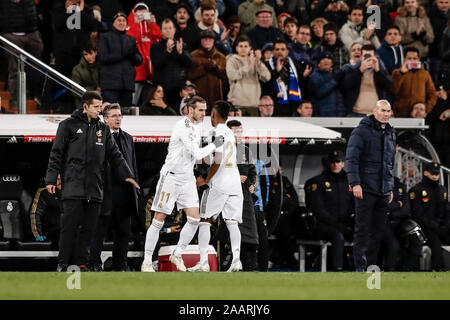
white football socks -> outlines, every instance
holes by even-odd
[[[241,238],[241,234],[238,226],[238,222],[234,220],[226,220],[226,224],[229,231],[230,237],[231,246],[233,258],[232,262],[239,260],[240,260],[240,254]]]
[[[151,224],[149,228],[147,229],[145,245],[144,263],[151,263],[152,261],[152,256],[157,243],[159,238],[159,234],[164,224],[164,221],[159,221],[155,219],[153,219]]]
[[[211,236],[210,231],[210,223],[208,222],[200,222],[199,224],[198,239],[198,243],[200,254],[200,263],[205,264],[203,263],[208,263],[208,249]]]
[[[187,222],[183,227],[180,233],[180,237],[176,248],[173,254],[176,256],[181,256],[182,253],[190,243],[196,232],[200,221],[200,218],[193,218],[188,216],[187,218]]]

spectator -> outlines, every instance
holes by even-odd
[[[242,115],[242,111],[240,109],[233,106],[232,107],[228,115],[230,117],[241,117]]]
[[[151,87],[147,90],[143,103],[140,108],[139,113],[141,115],[178,115],[164,100],[164,89],[160,84],[155,86]]]
[[[297,32],[299,27],[298,28],[298,23],[296,19],[294,18],[287,18],[284,23],[284,25],[283,32],[286,40],[289,44],[295,41],[296,39]]]
[[[89,91],[101,91],[99,83],[99,67],[97,61],[97,50],[92,48],[88,48],[82,51],[82,56],[79,64],[74,67],[72,71],[72,80],[77,83],[84,88]],[[81,105],[81,97],[74,94],[76,108],[79,108]]]
[[[230,85],[230,90],[228,94],[228,101],[241,110],[243,116],[258,116],[258,111],[257,107],[261,93],[260,81],[265,82],[269,81],[271,75],[265,64],[261,62],[261,51],[252,52],[248,37],[244,35],[238,38],[236,48],[237,54],[227,55],[226,68],[226,72]]]
[[[340,29],[346,23],[349,9],[347,4],[343,1],[335,0],[321,0],[316,7],[310,12],[311,18],[322,17],[328,22],[332,22],[337,25],[338,29]]]
[[[331,53],[333,62],[333,69],[336,70],[340,69],[343,65],[347,63],[349,58],[349,54],[343,43],[337,37],[338,31],[336,25],[329,23],[324,26],[324,39],[318,49],[322,52],[326,51]]]
[[[199,47],[199,30],[197,26],[190,7],[188,4],[182,2],[175,8],[174,12],[173,17],[175,21],[177,30],[175,36],[178,39],[182,38],[187,47],[188,52],[191,52]]]
[[[262,117],[272,117],[274,112],[274,103],[271,97],[269,96],[262,96],[260,99],[259,106],[258,104],[259,112],[259,116]]]
[[[327,52],[322,52],[319,57],[317,67],[310,76],[309,87],[311,98],[313,104],[314,116],[329,117],[342,117],[346,115],[346,111],[341,94],[338,88],[338,84],[333,77],[333,65],[332,56]]]
[[[377,53],[380,58],[390,74],[392,74],[393,70],[399,68],[403,65],[404,55],[404,50],[401,44],[402,36],[401,38],[400,30],[398,26],[392,26],[387,29],[386,34],[384,40],[381,45],[377,50]]]
[[[427,107],[426,110],[427,114],[437,102],[436,91],[429,72],[425,70],[423,65],[421,64],[419,50],[412,47],[410,47],[405,50],[405,60],[401,68],[395,69],[392,74],[392,91],[395,95],[394,110],[396,117],[409,117],[411,110],[411,106],[418,102],[425,102]]]
[[[182,38],[177,39],[175,36],[176,31],[174,22],[169,19],[162,20],[161,29],[162,37],[161,41],[154,43],[151,47],[151,60],[154,66],[155,70],[153,81],[156,84],[160,84],[164,89],[168,105],[175,106],[179,104],[179,91],[181,87],[183,87],[186,80],[185,74],[185,70],[193,64],[193,60],[188,51],[187,47]]]
[[[38,30],[39,24],[35,1],[29,0],[24,0],[20,2],[14,1],[0,1],[0,33],[8,40],[39,59],[43,49],[43,45],[40,34]],[[8,89],[11,94],[11,99],[10,104],[12,109],[18,109],[17,103],[18,99],[17,86],[17,73],[18,69],[17,58],[12,55],[8,55]],[[68,73],[70,75],[73,65]]]
[[[148,6],[144,3],[140,2],[135,5],[128,18],[128,24],[129,26],[126,34],[136,39],[136,43],[140,54],[143,60],[142,64],[136,67],[135,90],[132,103],[134,106],[139,105],[141,99],[141,95],[146,82],[152,80],[154,71],[150,58],[150,49],[152,44],[161,40],[161,35],[160,28],[156,23],[155,16],[149,12]]]
[[[348,20],[342,27],[339,32],[339,37],[349,51],[351,46],[354,42],[359,42],[364,43],[364,41],[368,41],[376,48],[380,47],[380,42],[375,32],[375,21],[372,21],[366,29],[364,26],[363,19],[364,15],[364,11],[362,7],[356,6],[351,9],[351,10],[348,16]]]
[[[391,85],[389,74],[383,67],[375,54],[375,48],[371,45],[363,45],[362,52],[363,60],[354,66],[347,69],[338,76],[340,87],[344,97],[344,102],[346,107],[347,113],[356,116],[364,116],[372,112],[374,106],[378,100],[386,99]]]
[[[440,48],[439,53],[441,60],[439,72],[438,84],[443,86],[444,90],[450,90],[450,19],[447,22],[447,26],[444,31],[441,40]],[[450,18],[450,13],[448,16]]]
[[[311,102],[309,101],[302,101],[298,106],[296,110],[292,116],[295,117],[312,117],[313,113],[313,107]]]
[[[434,40],[434,32],[423,6],[419,6],[417,0],[404,0],[404,6],[397,8],[398,15],[395,19],[395,24],[399,26],[402,38],[402,43],[406,48],[411,47],[418,48],[420,57],[424,59],[428,56],[429,46]]]
[[[119,102],[122,107],[128,107],[132,105],[132,94],[135,89],[135,85],[136,71],[134,67],[141,65],[143,60],[138,50],[136,43],[136,39],[130,36],[126,35],[127,21],[127,16],[122,12],[118,12],[113,21],[113,26],[112,30],[100,36],[98,52],[98,59],[101,68],[100,75],[100,85],[104,100],[111,103]]]
[[[324,31],[324,27],[328,22],[327,20],[321,17],[317,18],[315,18],[312,22],[311,20],[310,26],[313,32],[311,40],[311,45],[312,43],[313,48],[317,48],[321,43],[323,39]]]
[[[434,147],[438,154],[442,164],[447,167],[450,167],[450,105],[447,92],[441,88],[437,93],[438,98],[436,105],[427,115],[426,121],[430,124],[429,137]]]
[[[277,40],[274,45],[273,56],[266,64],[271,72],[271,80],[265,84],[262,85],[263,90],[263,94],[269,95],[275,98],[276,96],[276,102],[275,115],[290,117],[297,107],[298,102],[301,102],[304,93],[302,88],[306,88],[307,79],[313,69],[308,65],[304,69],[293,61],[289,56],[289,50],[285,41],[283,40]]]
[[[226,30],[218,25],[216,21],[216,9],[211,6],[202,6],[200,10],[201,10],[201,20],[198,24],[198,28],[202,31],[203,30],[208,30],[212,31],[215,35],[215,44],[216,49],[220,51],[223,55],[227,55],[233,52],[228,38],[229,30]]]
[[[185,99],[188,98],[198,95],[197,87],[195,84],[188,80],[186,80],[186,81],[179,93],[180,99],[181,99],[179,105],[179,114],[182,115],[187,115],[188,111],[186,107],[186,103]]]
[[[274,42],[279,39],[284,39],[284,35],[280,29],[272,25],[273,10],[274,9],[267,5],[265,5],[256,11],[256,26],[246,33],[251,41],[252,48],[255,50],[261,50],[264,45],[269,42],[275,43]]]
[[[162,27],[162,21],[168,18],[172,18],[173,14],[174,11],[179,4],[183,3],[189,5],[188,1],[186,0],[162,0],[158,2],[160,3],[152,6],[154,8],[153,10],[154,16],[155,14],[157,24],[161,26]],[[154,1],[148,1],[151,3]]]
[[[79,62],[82,49],[88,45],[91,33],[102,29],[101,24],[94,16],[92,8],[85,4],[83,0],[67,0],[54,2],[54,6],[52,14],[52,19],[54,31],[53,36],[53,52],[55,59],[55,63],[56,69],[66,76],[70,78],[73,67]],[[68,22],[73,20],[69,17],[77,10],[80,10],[80,20],[79,25],[75,27]]]
[[[440,57],[439,53],[440,45],[443,41],[442,40],[444,33],[444,31],[447,25],[448,18],[450,18],[450,0],[436,0],[429,14],[430,21],[433,29],[434,35],[434,40],[431,44],[429,49],[430,67],[430,73],[435,84],[439,83],[438,82],[438,78],[440,61]]]
[[[311,28],[307,25],[303,25],[299,27],[294,43],[290,44],[289,48],[290,56],[295,63],[300,63],[303,61],[308,64],[312,64],[312,62],[316,57],[317,53],[315,49],[314,50],[310,41],[311,39]]]
[[[360,43],[356,42],[351,46],[350,53],[350,59],[349,64],[351,65],[355,65],[361,61],[362,53],[362,46],[364,46]]]
[[[284,32],[284,23],[287,18],[292,18],[292,17],[289,13],[285,12],[281,12],[277,17],[277,27]]]
[[[241,33],[241,24],[240,20],[238,16],[232,16],[228,18],[227,23],[227,29],[229,30],[228,39],[230,44],[232,48],[235,48],[237,38],[238,38]]]
[[[279,26],[276,18],[275,11],[272,6],[267,5],[265,0],[247,0],[241,3],[238,8],[238,15],[242,24],[241,28],[243,34],[247,34],[251,30],[256,27],[257,21],[254,17],[258,15],[258,11],[262,9],[266,10],[265,12],[270,13],[270,18],[268,15],[264,15],[265,22],[267,19],[267,26],[271,26],[275,28]]]
[[[410,116],[413,118],[423,118],[423,119],[427,116],[426,109],[426,105],[422,102],[417,102],[412,106],[412,110]]]
[[[223,100],[223,83],[226,79],[226,57],[214,47],[214,41],[216,37],[215,33],[211,30],[204,30],[200,32],[200,38],[201,44],[200,48],[192,52],[192,57],[194,62],[187,74],[188,79],[195,83],[201,96],[207,101],[207,110],[210,111],[212,107],[217,100]]]
[[[218,16],[222,17],[224,15],[226,8],[226,4],[225,6],[224,0],[215,0],[211,2],[215,3],[214,4],[214,6],[217,10],[217,12]],[[192,8],[193,12],[195,12],[203,5],[205,5],[206,0],[188,0],[189,4]]]
[[[273,43],[266,43],[263,47],[261,51],[263,60],[265,62],[269,61],[272,58],[273,54]]]

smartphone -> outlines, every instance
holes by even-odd
[[[149,12],[145,12],[143,15],[143,19],[146,20],[150,20],[151,18],[151,13]]]
[[[372,57],[372,55],[370,54],[365,54],[364,56],[364,60],[366,60]]]
[[[407,65],[409,70],[414,69],[421,69],[421,62],[409,62]]]

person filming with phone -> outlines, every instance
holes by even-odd
[[[409,117],[412,110],[412,106],[418,102],[424,102],[426,106],[426,113],[430,112],[437,100],[436,90],[433,83],[430,73],[426,71],[420,60],[419,49],[412,47],[405,49],[405,55],[404,62],[400,68],[394,70],[392,74],[392,91],[395,95],[394,110],[395,116],[400,117]]]

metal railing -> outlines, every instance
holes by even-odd
[[[18,88],[17,93],[18,110],[20,114],[26,114],[26,80],[25,65],[29,66],[51,79],[77,96],[81,96],[87,90],[48,65],[44,63],[2,36],[0,36],[0,47],[10,54],[14,56],[18,59],[18,69],[17,76],[18,74],[17,84]]]
[[[422,180],[423,163],[434,161],[421,156],[413,151],[400,147],[398,147],[397,151],[399,155],[400,159],[399,160],[402,165],[398,167],[397,175],[407,187],[408,190],[416,184]],[[449,194],[450,190],[450,169],[441,165],[440,184],[445,185],[446,182],[447,194]]]

